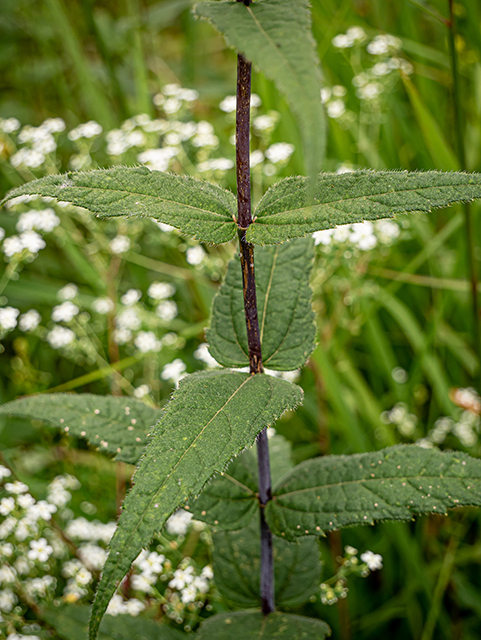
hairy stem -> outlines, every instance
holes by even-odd
[[[237,221],[243,282],[244,302],[249,352],[250,374],[262,373],[263,369],[256,297],[254,260],[254,246],[245,240],[246,231],[252,222],[251,203],[250,157],[250,108],[251,86],[251,64],[239,53],[237,72],[236,144],[236,161],[238,216]],[[274,577],[272,536],[264,516],[264,507],[271,498],[271,481],[268,443],[266,429],[261,432],[257,442],[259,485],[261,544],[260,589],[262,611],[266,615],[274,611]],[[244,0],[244,4],[249,4],[249,0]]]
[[[467,257],[470,284],[473,321],[473,330],[474,346],[479,363],[477,375],[478,385],[478,391],[481,391],[481,320],[479,312],[478,293],[478,279],[476,270],[475,247],[475,233],[471,207],[468,202],[463,205],[465,221]],[[453,85],[453,98],[456,142],[459,162],[461,170],[467,170],[463,131],[459,81],[458,62],[455,40],[456,35],[455,26],[455,18],[453,9],[454,1],[448,0],[449,10],[449,19],[447,23]]]

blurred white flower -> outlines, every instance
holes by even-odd
[[[155,300],[162,300],[170,297],[174,294],[176,290],[175,286],[169,283],[161,282],[152,282],[149,287],[147,292],[149,297]]]
[[[184,509],[179,509],[167,520],[166,527],[168,533],[172,535],[185,535],[192,519],[192,514]],[[181,586],[176,588],[182,588]]]
[[[101,297],[94,300],[92,304],[94,311],[100,314],[106,314],[113,310],[114,306],[114,302],[108,297]]]
[[[189,247],[186,252],[186,259],[188,263],[194,266],[201,264],[206,255],[206,253],[203,248],[199,245],[193,247]]]
[[[71,300],[78,296],[78,286],[72,283],[69,283],[60,289],[57,293],[57,298],[62,301]]]
[[[10,162],[15,168],[21,165],[31,168],[37,168],[41,166],[45,161],[45,155],[33,149],[26,148],[22,148],[10,157]]]
[[[5,490],[9,493],[16,495],[18,495],[24,493],[28,491],[28,486],[24,483],[18,480],[13,482],[9,482],[4,485]]]
[[[54,322],[70,322],[79,312],[79,307],[69,300],[67,300],[61,304],[54,307],[52,311],[51,317]]]
[[[142,353],[153,352],[157,352],[161,350],[162,346],[162,342],[155,336],[154,332],[150,331],[142,331],[137,334],[134,340],[134,344],[137,349]]]
[[[140,163],[145,165],[152,170],[163,171],[167,171],[171,160],[178,154],[178,149],[172,146],[168,146],[160,149],[149,149],[137,155],[137,159]]]
[[[177,306],[175,302],[170,300],[166,300],[158,305],[156,308],[156,314],[165,322],[169,322],[175,318],[178,314],[178,310]]]
[[[339,118],[346,112],[346,108],[344,103],[342,99],[337,99],[328,103],[326,110],[329,117],[335,119]]]
[[[0,501],[0,515],[5,516],[6,516],[10,513],[15,509],[15,499],[12,497],[3,497]]]
[[[254,167],[260,164],[264,161],[264,155],[262,151],[258,150],[254,150],[250,155],[250,167]]]
[[[236,111],[236,96],[226,96],[221,102],[218,107],[223,111],[227,113],[231,113]]]
[[[145,384],[143,384],[138,387],[135,388],[133,392],[134,397],[141,399],[142,398],[149,394],[151,389],[150,389],[149,385]]]
[[[383,567],[382,563],[383,557],[379,554],[375,554],[371,551],[367,551],[360,555],[361,561],[367,564],[369,570],[373,571],[381,569]]]
[[[53,551],[53,548],[47,542],[46,538],[40,538],[38,541],[34,540],[29,543],[30,549],[27,553],[28,558],[33,561],[37,560],[40,562],[47,562]]]
[[[6,467],[2,465],[0,465],[0,480],[2,480],[7,477],[10,477],[11,475],[11,470]]]
[[[0,331],[10,331],[14,329],[17,325],[17,318],[20,313],[18,309],[9,306],[0,308]]]
[[[4,131],[4,132],[8,134],[17,131],[21,127],[21,123],[16,117],[11,117],[6,119],[0,119],[0,129]]]
[[[275,164],[288,161],[295,149],[294,145],[288,143],[284,143],[275,143],[266,150],[265,155],[269,161]]]
[[[51,347],[55,349],[59,349],[67,346],[72,343],[76,339],[76,335],[71,329],[61,326],[55,326],[47,335],[47,340]]]
[[[198,172],[216,171],[220,171],[224,172],[229,170],[234,167],[234,163],[232,160],[225,158],[215,158],[217,159],[212,159],[202,162],[197,165]]]
[[[142,293],[139,289],[129,289],[120,299],[122,303],[126,306],[131,306],[135,304],[140,300]]]
[[[129,250],[130,246],[130,239],[123,235],[118,235],[110,241],[110,249],[112,253],[116,254],[120,254],[125,252]]]
[[[139,329],[142,323],[140,318],[135,308],[129,307],[120,313],[115,319],[116,325],[119,329],[124,329],[135,330]]]
[[[195,358],[203,362],[210,368],[214,368],[220,366],[217,362],[212,356],[209,351],[207,343],[203,343],[199,345],[199,346],[193,354]]]
[[[184,569],[177,569],[174,573],[174,577],[169,583],[169,588],[175,588],[179,590],[183,589],[188,585],[192,583],[194,579],[194,569],[192,566],[188,566]]]
[[[41,210],[36,210],[34,209],[20,214],[16,227],[17,231],[20,232],[36,230],[43,231],[47,233],[50,232],[60,224],[60,219],[52,208],[49,208]]]
[[[161,378],[164,380],[171,380],[177,383],[185,374],[186,369],[186,365],[179,357],[172,362],[164,366],[161,373]],[[169,530],[168,524],[167,529]]]
[[[73,141],[77,140],[81,138],[92,138],[97,136],[101,134],[103,130],[101,125],[95,121],[91,120],[91,121],[79,125],[68,133],[68,138]]]

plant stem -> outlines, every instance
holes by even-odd
[[[478,280],[476,270],[475,247],[475,235],[473,218],[470,204],[466,202],[463,206],[465,221],[467,257],[471,292],[471,299],[473,319],[473,326],[474,348],[479,361],[478,370],[478,391],[481,390],[481,323],[478,300]],[[453,98],[455,130],[459,162],[461,170],[467,170],[462,121],[462,114],[460,96],[458,61],[455,42],[456,32],[455,28],[454,1],[448,0],[449,10],[449,19],[447,23],[453,85]]]
[[[236,162],[238,217],[237,221],[243,282],[244,302],[249,352],[250,372],[254,374],[263,372],[259,327],[256,297],[254,259],[254,246],[245,240],[246,232],[252,221],[251,206],[250,157],[250,108],[251,86],[251,63],[246,61],[242,54],[239,53],[237,71],[236,145]],[[275,610],[274,597],[274,577],[272,535],[264,517],[264,507],[271,498],[271,481],[267,433],[265,428],[259,437],[257,442],[259,485],[261,548],[260,577],[260,590],[262,611],[266,615]],[[249,4],[249,0],[244,0],[245,4]]]

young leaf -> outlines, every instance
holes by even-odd
[[[399,213],[430,212],[433,208],[445,207],[455,202],[467,202],[481,197],[481,174],[457,172],[444,173],[435,171],[418,172],[396,171],[372,171],[365,170],[344,174],[320,174],[315,189],[313,205],[309,207],[307,179],[302,177],[289,177],[270,188],[260,200],[255,213],[255,223],[251,224],[247,232],[247,240],[256,244],[274,244],[283,242],[290,238],[301,237],[316,231],[333,228],[337,225],[391,217]]]
[[[148,545],[154,533],[160,530],[169,516],[190,497],[198,494],[212,475],[225,469],[230,459],[252,444],[260,431],[270,425],[287,410],[295,408],[302,401],[302,390],[297,386],[263,374],[254,375],[222,370],[195,373],[183,379],[155,429],[134,479],[133,487],[125,499],[123,512],[110,545],[110,554],[104,568],[93,607],[90,628],[90,639],[95,640],[101,619],[116,588],[141,550]]]
[[[329,626],[321,620],[277,612],[265,616],[259,611],[239,611],[225,613],[214,616],[203,622],[197,634],[197,640],[258,640],[323,640],[331,634]]]
[[[362,524],[371,524],[375,521],[394,520],[411,520],[414,514],[431,513],[446,514],[447,509],[462,506],[481,505],[481,461],[459,452],[444,452],[434,449],[425,449],[415,445],[397,445],[379,451],[349,456],[328,456],[307,461],[292,469],[274,489],[274,499],[267,504],[265,511],[268,524],[274,534],[292,540],[304,535],[321,535],[326,531]]]
[[[315,325],[314,314],[311,308],[311,291],[309,279],[314,257],[312,238],[301,238],[273,247],[259,247],[255,253],[256,292],[261,343],[264,367],[276,370],[293,370],[303,365],[315,347]],[[206,336],[212,356],[221,364],[228,367],[243,367],[249,364],[247,334],[244,311],[242,272],[239,257],[229,262],[225,280],[214,299],[211,324],[206,331]]]
[[[284,94],[299,123],[307,173],[314,179],[322,167],[325,145],[325,116],[320,97],[322,80],[315,43],[311,33],[311,21],[308,0],[259,0],[247,6],[240,2],[203,2],[194,7],[197,16],[210,20],[224,36],[228,44],[240,51],[263,73],[275,82],[280,92]]]
[[[131,614],[123,614],[116,616],[106,616],[102,623],[99,634],[99,640],[145,640],[149,639],[170,640],[184,640],[189,636],[165,624],[160,624],[154,621],[139,616],[134,618]],[[54,628],[57,634],[66,640],[86,640],[88,633],[88,624],[90,607],[85,605],[67,605],[58,608],[52,607],[43,611],[43,615],[47,623]]]
[[[231,462],[227,470],[221,477],[217,478],[207,485],[191,506],[195,518],[203,521],[211,525],[216,529],[229,530],[236,530],[247,526],[259,509],[259,503],[256,495],[258,490],[257,471],[257,463],[251,451],[246,451]]]
[[[0,406],[0,415],[37,419],[56,427],[72,436],[82,437],[101,451],[115,454],[115,459],[133,464],[136,464],[146,443],[147,435],[152,426],[158,422],[164,412],[160,409],[153,408],[136,399],[124,397],[100,396],[89,394],[44,394],[25,397]]]
[[[248,527],[236,532],[218,532],[214,534],[214,571],[217,589],[231,602],[246,607],[260,607],[261,602],[260,591],[260,532],[259,517],[252,520]],[[321,566],[317,539],[305,538],[295,544],[279,538],[274,538],[273,544],[276,602],[278,606],[295,606],[308,601],[311,595],[319,590]]]
[[[108,169],[96,170],[86,172],[71,172],[61,175],[53,175],[29,182],[9,192],[0,204],[24,194],[33,194],[51,197],[86,209],[100,217],[150,217],[177,228],[183,233],[194,237],[202,242],[219,244],[229,241],[235,236],[237,228],[233,218],[236,214],[236,200],[233,194],[213,184],[186,176],[182,176],[151,170],[145,167],[116,167]]]

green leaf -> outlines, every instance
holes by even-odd
[[[150,170],[145,167],[116,167],[88,172],[71,172],[61,175],[53,175],[29,182],[9,192],[0,204],[24,194],[33,194],[51,197],[59,201],[65,201],[84,208],[100,217],[150,217],[175,227],[183,233],[194,237],[202,242],[219,244],[232,240],[236,233],[236,199],[233,194],[213,184],[186,176],[182,176]]]
[[[308,0],[259,0],[247,7],[242,2],[201,2],[194,9],[197,16],[210,20],[224,36],[228,44],[240,51],[263,73],[275,82],[281,93],[285,95],[291,109],[297,118],[300,127],[307,173],[314,179],[322,167],[325,147],[325,116],[320,97],[322,80],[315,42],[311,33],[311,20]]]
[[[307,461],[294,468],[274,489],[274,499],[267,504],[265,511],[268,524],[274,534],[292,540],[304,535],[321,535],[326,531],[362,524],[372,524],[376,521],[393,520],[411,520],[414,514],[433,513],[445,514],[448,508],[472,505],[481,506],[481,461],[459,452],[442,452],[436,449],[425,449],[415,445],[397,445],[379,451],[349,456],[328,456]]]
[[[163,413],[161,409],[153,408],[136,399],[124,397],[104,396],[89,394],[45,394],[25,397],[0,406],[0,415],[41,420],[73,436],[82,437],[101,451],[115,454],[115,459],[130,463],[136,464],[145,446],[149,429],[159,421]]]
[[[187,638],[186,634],[180,632],[164,624],[160,624],[152,620],[146,619],[140,616],[134,617],[129,614],[122,614],[117,616],[106,615],[102,623],[99,634],[99,640],[153,640],[181,640]],[[44,610],[45,621],[54,628],[58,635],[66,640],[86,640],[88,633],[88,624],[90,607],[85,605],[68,605],[57,608],[52,608]]]
[[[394,214],[428,212],[435,208],[445,207],[455,202],[467,202],[481,197],[481,174],[458,172],[445,173],[434,171],[418,172],[396,171],[363,171],[343,174],[320,174],[316,183],[313,206],[309,206],[307,180],[302,177],[291,177],[281,181],[269,189],[259,202],[255,214],[255,221],[247,231],[247,240],[256,244],[276,244],[291,238],[304,236],[316,231],[333,228],[337,225],[394,217]]]
[[[258,501],[257,497],[258,481],[256,446],[233,460],[224,474],[207,485],[191,506],[195,518],[210,524],[215,530],[237,530],[247,526],[258,511]],[[279,434],[269,438],[270,465],[272,484],[276,483],[280,478],[292,468],[291,451],[291,443]]]
[[[198,494],[212,475],[224,471],[230,459],[252,444],[260,431],[270,425],[287,410],[295,408],[302,401],[302,390],[297,386],[264,374],[251,375],[238,372],[221,370],[195,373],[183,379],[156,427],[134,479],[133,487],[124,501],[124,509],[110,545],[110,554],[104,569],[93,606],[90,630],[90,639],[95,640],[101,619],[116,588],[141,550],[148,545],[154,533],[160,530],[169,516],[189,498]]]
[[[236,532],[218,532],[213,535],[214,547],[214,570],[216,585],[219,590],[229,601],[244,607],[254,606],[260,608],[260,530],[259,517],[252,520],[248,527]],[[306,538],[294,544],[279,538],[274,538],[273,543],[275,598],[277,606],[296,606],[308,601],[311,596],[319,590],[321,571],[318,543],[315,538]]]
[[[272,247],[258,247],[255,252],[256,293],[263,363],[266,368],[277,370],[292,370],[302,366],[314,349],[316,328],[311,303],[311,291],[309,279],[314,257],[312,238],[303,238]],[[242,273],[239,257],[229,262],[225,280],[214,299],[211,324],[206,331],[206,336],[212,356],[221,364],[228,367],[243,367],[249,364],[247,334],[244,310]]]
[[[257,472],[257,462],[251,451],[246,451],[231,462],[226,472],[220,477],[215,479],[205,487],[203,491],[191,505],[191,509],[196,519],[204,521],[217,529],[228,530],[236,530],[247,526],[258,511],[259,505],[256,494],[258,489]]]
[[[264,616],[261,612],[253,611],[240,611],[235,613],[229,612],[214,616],[203,622],[197,634],[197,640],[248,640],[323,640],[331,634],[328,624],[320,620],[277,612]]]

